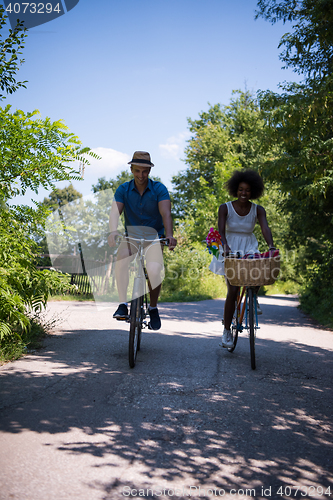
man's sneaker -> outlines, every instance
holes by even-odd
[[[222,340],[222,346],[226,348],[230,348],[233,347],[233,340],[232,335],[230,330],[227,330],[225,328],[223,333]]]
[[[114,312],[113,318],[114,318],[118,320],[126,320],[128,317],[128,309],[126,304],[122,303],[118,306],[118,307],[115,313]]]
[[[149,313],[150,319],[149,325],[148,325],[150,329],[155,330],[159,330],[161,327],[161,322],[157,308],[153,308],[155,309],[149,309]]]

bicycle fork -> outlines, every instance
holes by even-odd
[[[255,325],[258,330],[259,328],[258,324],[257,305],[257,298],[256,294],[253,294],[254,309]],[[248,308],[249,310],[248,303],[248,296],[246,293],[246,297],[243,309],[245,309],[245,326],[247,329],[249,328],[248,323]]]

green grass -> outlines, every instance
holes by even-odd
[[[300,290],[300,285],[291,280],[287,281],[277,280],[273,285],[265,286],[260,289],[259,295],[295,295],[299,294]]]
[[[91,294],[86,295],[72,294],[67,294],[65,295],[55,295],[50,297],[49,301],[74,301],[78,302],[94,301],[93,295]]]
[[[14,332],[10,335],[3,338],[0,342],[0,365],[4,364],[4,363],[18,359],[24,355],[34,351],[42,347],[42,342],[50,330],[53,328],[57,321],[55,318],[47,321],[44,318],[43,314],[37,314],[31,317],[31,325],[30,329],[22,333]]]
[[[203,277],[192,284],[190,280],[178,281],[179,288],[175,290],[175,287],[165,286],[162,283],[162,288],[159,302],[181,302],[196,301],[220,298],[225,298],[227,292],[227,288],[223,277],[211,274]],[[275,295],[279,294],[283,295],[298,294],[300,289],[299,285],[292,281],[278,281],[273,285],[265,286],[260,289],[259,295]],[[83,295],[77,294],[56,295],[51,297],[51,301],[72,301],[81,302],[98,300],[102,302],[113,301],[117,302],[118,298],[116,293],[111,296],[107,295],[94,297],[92,294]]]
[[[325,289],[323,289],[324,293],[320,294],[318,290],[308,289],[305,288],[301,291],[300,296],[300,304],[301,308],[304,312],[308,314],[318,323],[324,327],[329,329],[333,329],[333,298],[332,293],[325,294]],[[326,289],[331,290],[329,288]]]

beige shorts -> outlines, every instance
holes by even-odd
[[[152,262],[160,263],[163,268],[163,246],[157,242],[152,244],[147,241],[144,245],[144,250],[145,258],[147,263]],[[129,257],[129,262],[133,261],[138,251],[139,242],[132,242],[123,240],[120,244],[117,253],[117,260],[121,260]]]

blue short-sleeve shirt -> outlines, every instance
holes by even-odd
[[[148,185],[141,196],[135,185],[134,178],[130,181],[124,183],[118,187],[115,193],[115,201],[123,203],[124,207],[125,226],[126,230],[130,226],[143,226],[155,229],[160,237],[164,234],[163,220],[158,208],[158,202],[165,200],[170,200],[170,196],[168,190],[162,183],[148,179]]]

